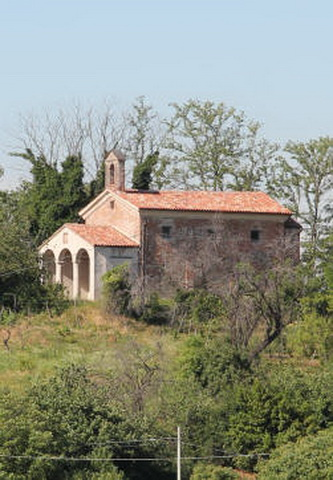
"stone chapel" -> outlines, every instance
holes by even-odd
[[[133,279],[141,283],[147,291],[169,292],[179,287],[190,288],[204,286],[215,290],[231,279],[236,266],[240,262],[252,264],[256,269],[266,269],[275,262],[283,261],[288,258],[295,263],[299,260],[301,226],[292,218],[292,212],[261,191],[240,192],[228,191],[140,191],[125,188],[125,157],[118,151],[112,151],[105,160],[105,190],[79,212],[84,223],[66,223],[40,246],[40,253],[51,281],[63,283],[70,298],[97,300],[101,294],[103,274],[119,264],[128,263]]]

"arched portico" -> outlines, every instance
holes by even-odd
[[[84,249],[80,249],[76,256],[76,262],[78,271],[77,280],[78,283],[76,292],[78,297],[82,299],[86,299],[90,298],[89,294],[90,288],[90,260],[88,252]]]
[[[95,297],[95,280],[92,272],[94,272],[94,250],[78,245],[62,247],[56,244],[53,249],[53,244],[41,252],[41,264],[45,270],[45,282],[59,283],[63,285],[69,298],[80,298],[86,300],[93,300]]]
[[[72,255],[69,249],[63,249],[59,255],[60,273],[60,281],[65,288],[69,297],[73,297],[74,294],[73,267]]]
[[[89,300],[93,301],[100,297],[102,290],[102,278],[104,273],[118,264],[126,262],[130,263],[137,262],[138,250],[136,242],[128,248],[129,239],[113,229],[113,227],[81,224],[66,224],[39,248],[40,255],[49,275],[44,275],[46,279],[63,286],[69,299],[76,299]],[[125,245],[117,245],[124,243]]]
[[[45,277],[46,282],[54,283],[56,280],[56,265],[55,256],[52,250],[49,249],[43,254],[42,259],[42,264],[46,274]]]

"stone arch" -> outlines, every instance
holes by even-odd
[[[63,249],[60,254],[59,257],[60,269],[61,267],[60,276],[61,282],[65,288],[69,297],[73,297],[73,263],[72,256],[71,252],[67,249]]]
[[[56,278],[56,267],[55,256],[52,250],[48,249],[49,250],[46,250],[42,257],[42,263],[43,267],[45,270],[45,281],[49,283],[54,283]]]
[[[90,271],[90,259],[89,255],[85,249],[80,249],[76,257],[76,261],[78,265],[78,294],[79,298],[84,299],[89,299]]]

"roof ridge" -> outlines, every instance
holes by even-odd
[[[117,196],[131,204],[140,210],[198,211],[207,212],[274,214],[290,215],[293,213],[289,209],[283,206],[277,201],[261,190],[249,191],[231,191],[175,190],[147,191],[129,190],[117,192]]]

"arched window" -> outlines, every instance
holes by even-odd
[[[115,181],[115,169],[114,164],[111,164],[110,167],[110,185],[114,185]]]

